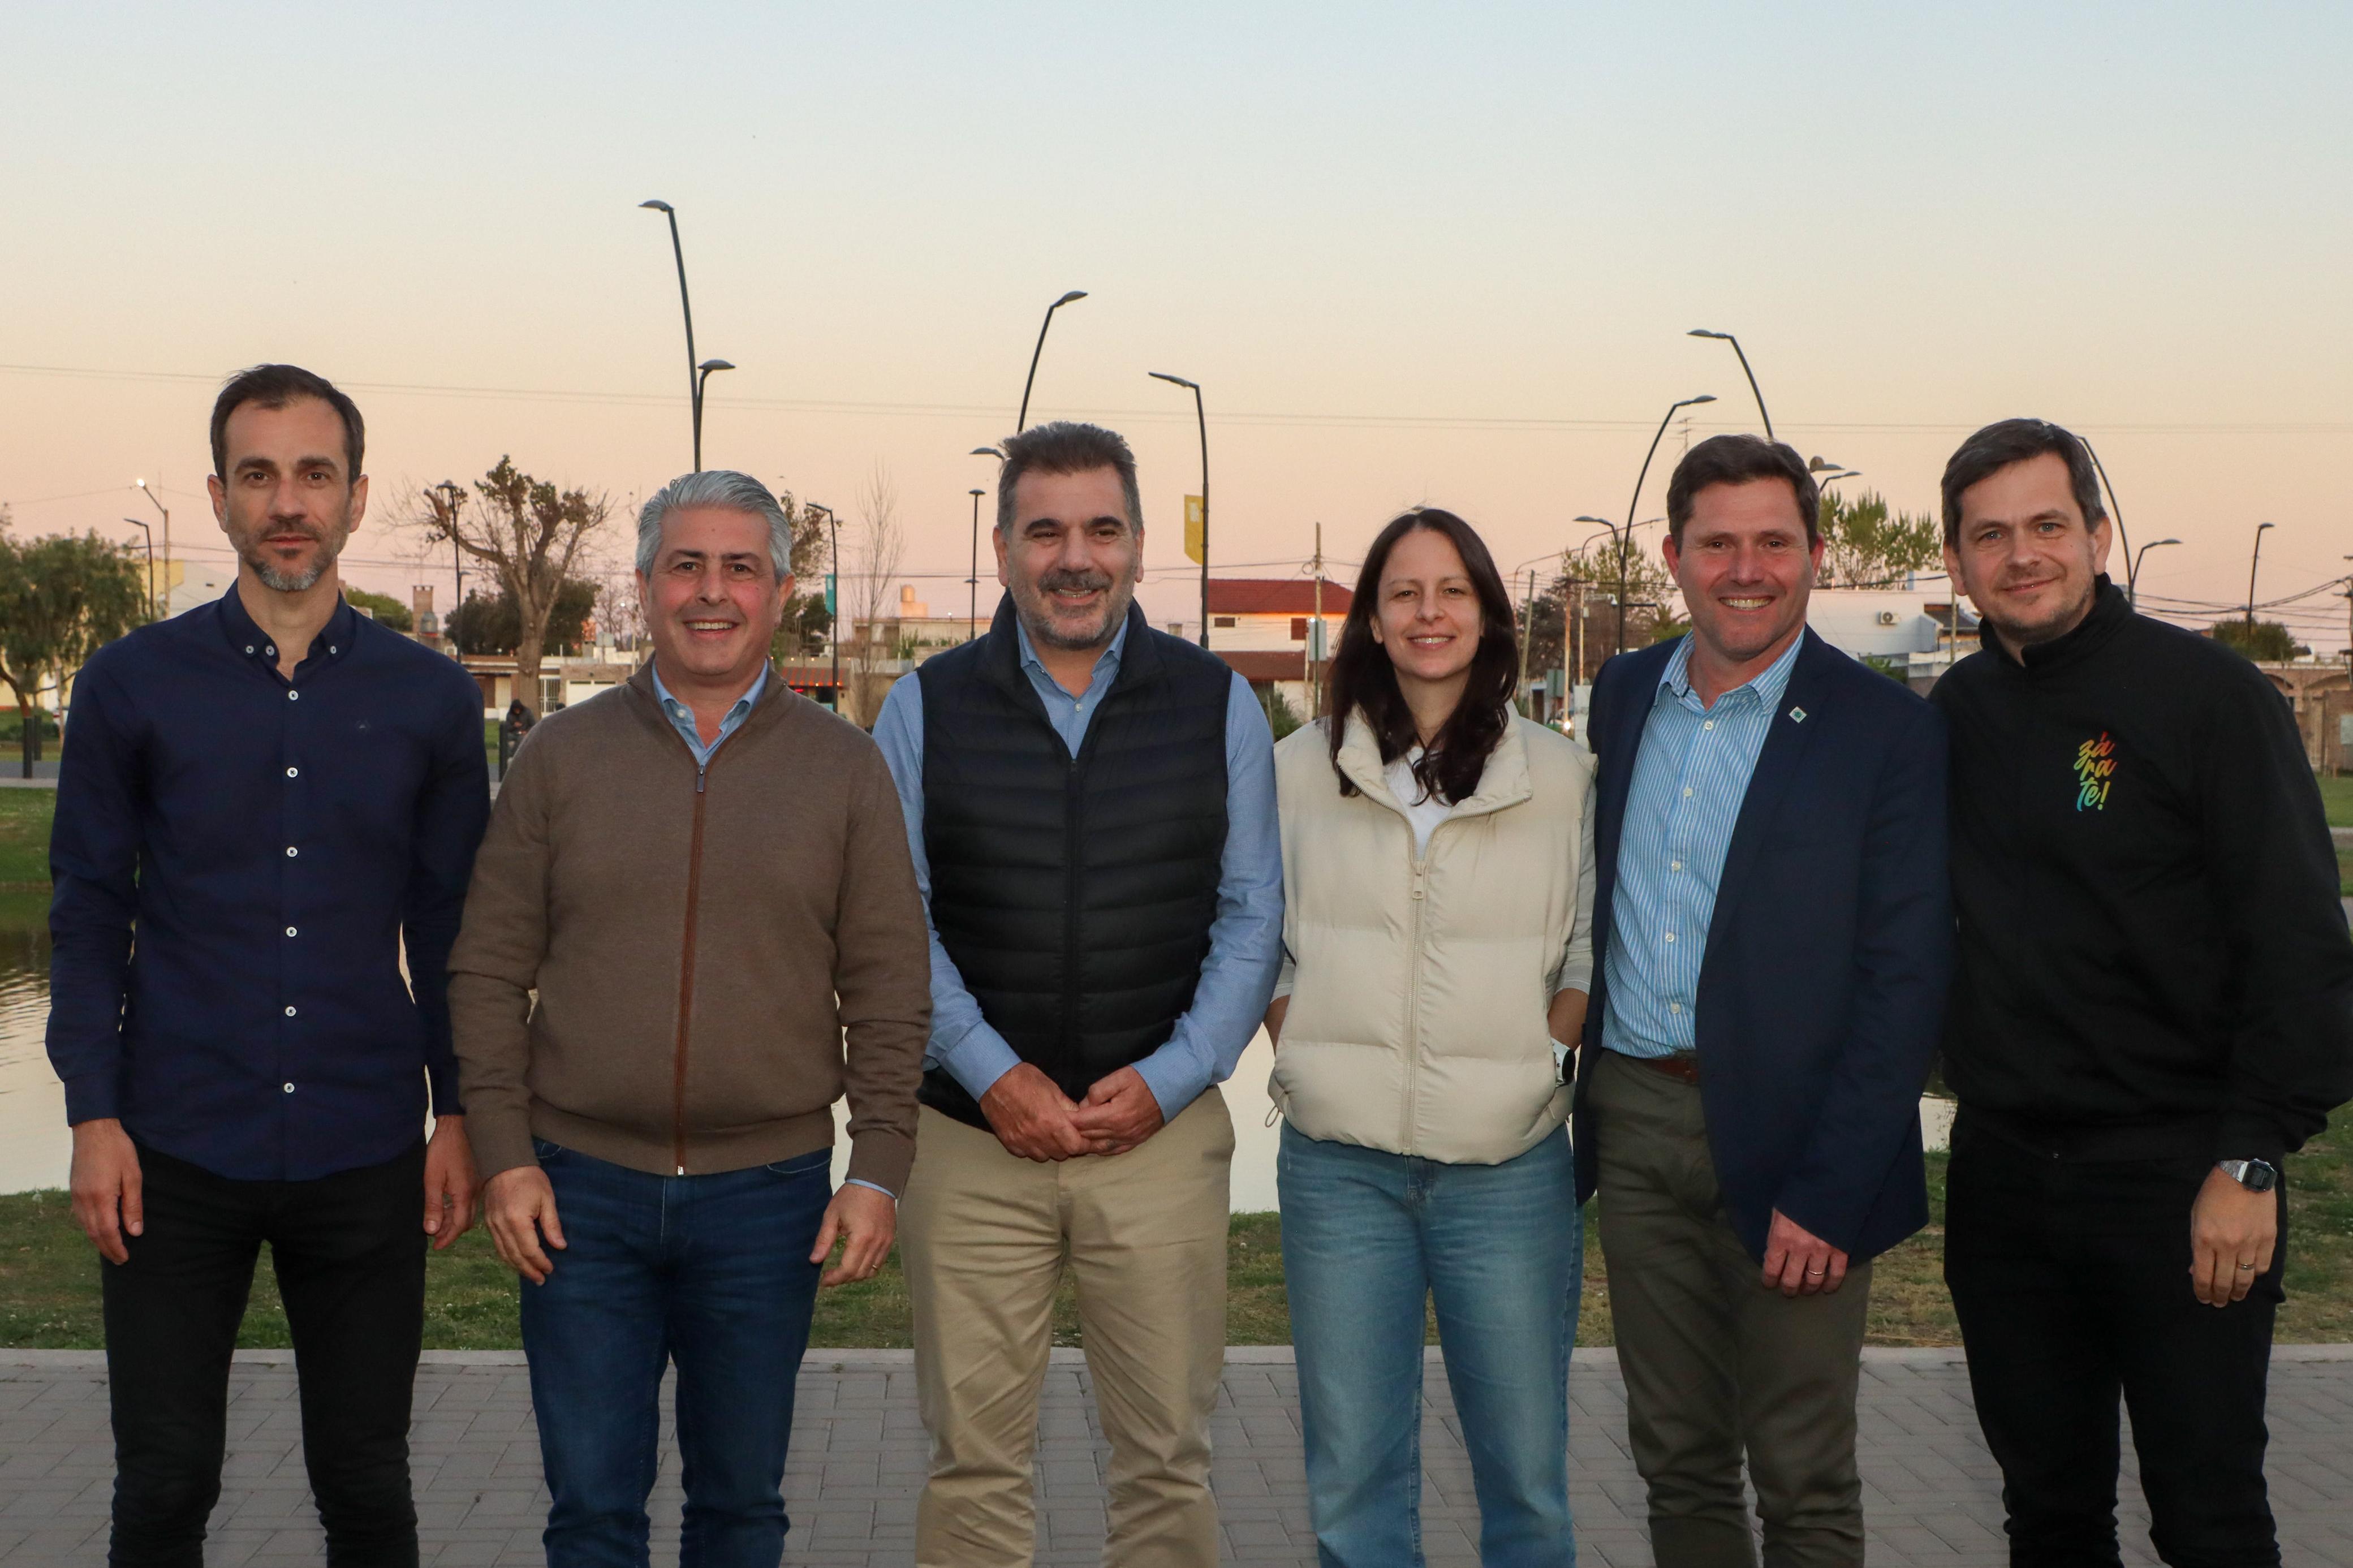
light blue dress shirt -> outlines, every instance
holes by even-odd
[[[1630,1057],[1654,1058],[1695,1048],[1695,995],[1723,867],[1748,784],[1804,640],[1801,635],[1773,664],[1748,682],[1721,694],[1713,707],[1703,704],[1689,681],[1690,637],[1684,637],[1664,668],[1644,726],[1622,820],[1605,966],[1607,1001],[1601,1044]]]
[[[708,768],[711,757],[743,723],[764,691],[769,670],[765,663],[756,678],[742,697],[731,706],[723,717],[719,736],[707,745],[702,741],[697,722],[691,710],[670,692],[659,677],[658,660],[651,671],[654,690],[661,709],[694,754],[699,768]],[[876,1184],[858,1178],[845,1178],[845,1184],[865,1187],[894,1199],[898,1195]]]
[[[690,707],[671,695],[660,679],[658,659],[652,667],[651,677],[656,696],[661,708],[693,752],[699,767],[706,768],[712,754],[740,726],[764,691],[769,670],[765,662],[751,686],[724,715],[718,738],[706,745],[701,738],[697,721]]]
[[[1282,881],[1271,731],[1248,682],[1234,675],[1227,710],[1228,829],[1222,855],[1218,910],[1193,1001],[1166,1042],[1135,1066],[1168,1121],[1212,1084],[1228,1079],[1263,1018],[1282,958]],[[934,928],[931,937],[933,1020],[925,1063],[942,1065],[976,1100],[1021,1058],[983,1016]],[[917,880],[928,910],[931,883],[923,830],[923,750],[924,728],[920,681],[909,677],[892,685],[873,731],[900,792]],[[1094,665],[1087,691],[1075,698],[1051,678],[1017,623],[1020,663],[1056,731],[1073,757],[1118,672],[1128,627],[1124,623]]]

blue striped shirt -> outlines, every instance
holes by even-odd
[[[1725,859],[1747,787],[1803,641],[1802,636],[1753,680],[1721,694],[1712,708],[1703,704],[1689,681],[1690,637],[1682,639],[1662,676],[1641,740],[1621,826],[1605,966],[1607,1005],[1601,1044],[1624,1055],[1649,1058],[1695,1048],[1695,994]]]

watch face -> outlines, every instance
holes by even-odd
[[[2260,1159],[2222,1162],[2224,1171],[2250,1191],[2260,1192],[2272,1190],[2277,1183],[2278,1173],[2275,1167]]]

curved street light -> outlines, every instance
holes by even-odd
[[[148,590],[147,596],[150,621],[157,620],[155,591],[156,580],[153,528],[142,520],[126,517],[123,521],[142,531],[146,540],[146,549]]]
[[[2259,564],[2263,534],[2276,526],[2270,521],[2259,523],[2255,531],[2251,566],[2249,596],[2245,625],[2249,641],[2249,658],[2252,654],[2256,586],[2256,574]]]
[[[2178,538],[2168,538],[2145,543],[2132,555],[2128,574],[2128,604],[2137,609],[2137,579],[2142,558],[2151,550],[2182,543]]]
[[[675,211],[671,205],[659,199],[651,199],[639,203],[640,209],[655,210],[664,215],[668,220],[679,279],[685,326],[687,359],[690,370],[690,395],[694,466],[695,471],[701,471],[701,404],[699,369],[695,355],[690,300]]]
[[[977,544],[980,500],[986,492],[982,488],[975,487],[970,492],[972,502],[971,574],[968,578],[968,640],[977,637],[976,594],[977,575]]]
[[[1200,600],[1201,616],[1200,647],[1208,647],[1210,622],[1208,596],[1209,521],[1209,483],[1206,437],[1206,422],[1200,386],[1193,381],[1168,373],[1147,373],[1151,377],[1191,390],[1196,401],[1202,469],[1201,510]]]
[[[1069,290],[1050,306],[1043,320],[1025,384],[1019,411],[1017,417],[1017,434],[1026,428],[1026,414],[1043,343],[1055,311],[1062,306],[1088,297],[1085,290]]]
[[[1703,329],[1692,329],[1687,334],[1694,337],[1725,341],[1733,346],[1750,385],[1765,426],[1766,438],[1770,442],[1776,439],[1756,379],[1736,336],[1730,333]]]
[[[698,366],[693,395],[694,456],[695,472],[702,471],[701,446],[702,419],[705,397],[705,384],[712,374],[736,368],[732,363],[723,359],[713,358],[701,363]]]
[[[1641,489],[1647,476],[1647,470],[1667,426],[1677,411],[1685,407],[1711,403],[1716,400],[1714,395],[1700,395],[1672,403],[1662,421],[1641,467],[1628,510],[1630,520],[1638,508]],[[1619,585],[1616,636],[1616,652],[1622,654],[1625,650],[1627,551],[1630,539],[1630,526],[1619,535]],[[1727,336],[1729,334],[1699,334]]]
[[[143,478],[134,480],[134,487],[143,494],[162,515],[162,561],[164,581],[163,604],[167,617],[170,610],[170,574],[172,563],[171,549],[170,513],[154,490]]]

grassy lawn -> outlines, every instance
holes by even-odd
[[[2327,820],[2331,826],[2353,827],[2353,777],[2322,776],[2318,780]]]
[[[0,1197],[0,1345],[95,1348],[102,1343],[96,1263],[58,1192]],[[2353,1342],[2353,1134],[2339,1125],[2290,1160],[2290,1268],[2277,1337],[2284,1342]],[[517,1285],[478,1228],[428,1264],[426,1344],[438,1350],[515,1348]],[[1928,1167],[1932,1217],[1929,1228],[1880,1259],[1875,1273],[1868,1340],[1882,1345],[1953,1345],[1959,1341],[1940,1271],[1945,1157],[1932,1154]],[[1232,1220],[1229,1255],[1229,1341],[1237,1344],[1281,1344],[1290,1339],[1277,1215],[1247,1214]],[[911,1343],[911,1310],[896,1254],[874,1279],[822,1294],[810,1342],[824,1348],[904,1348]],[[1586,1285],[1578,1343],[1612,1343],[1604,1260],[1588,1215]],[[239,1343],[250,1347],[282,1347],[290,1342],[274,1281],[260,1268]],[[1055,1343],[1081,1344],[1074,1294],[1066,1283],[1056,1306]]]
[[[47,847],[57,793],[47,788],[0,789],[0,889],[47,892],[48,885]]]

